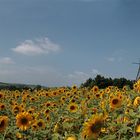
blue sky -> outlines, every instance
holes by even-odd
[[[94,78],[98,73],[106,77],[125,77],[129,79],[135,79],[137,70],[137,65],[132,65],[132,62],[137,62],[140,57],[140,1],[138,0],[0,0],[0,75],[0,81],[5,82],[32,84],[39,84],[47,86],[58,86],[78,84],[78,85],[90,77]]]

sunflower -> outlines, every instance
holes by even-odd
[[[78,105],[75,103],[70,103],[67,108],[68,108],[69,111],[73,113],[77,112],[78,108]]]
[[[108,87],[105,89],[105,93],[108,93],[109,94],[111,90],[110,87]]]
[[[65,140],[77,140],[76,136],[71,136],[67,137],[67,139]]]
[[[139,133],[140,133],[140,125],[139,123],[136,127],[136,132]]]
[[[64,87],[62,87],[58,90],[58,94],[59,92],[60,94],[65,92],[66,91]]]
[[[77,95],[77,91],[73,91],[72,93],[74,96]]]
[[[0,132],[3,132],[6,128],[8,124],[8,117],[6,116],[0,116]]]
[[[12,109],[12,111],[15,115],[21,112],[22,109],[21,106],[17,105],[14,105]]]
[[[65,102],[66,98],[65,96],[62,96],[60,100],[62,101],[60,102]]]
[[[30,98],[30,96],[28,93],[26,94],[25,95],[26,98]]]
[[[70,92],[66,92],[66,97],[70,97],[71,95],[71,93]]]
[[[51,118],[49,114],[46,116],[46,121],[49,122],[50,122]]]
[[[34,102],[36,99],[33,97],[31,97],[30,100],[32,102]]]
[[[136,82],[133,86],[133,88],[135,91],[138,87],[138,84]]]
[[[119,92],[117,96],[118,96],[119,99],[120,97],[121,101],[123,99],[123,95],[122,92]]]
[[[55,103],[52,103],[52,107],[55,107],[53,108],[57,107],[57,103],[53,102]]]
[[[26,97],[22,97],[22,103],[26,103]]]
[[[110,101],[110,106],[112,109],[117,108],[119,108],[122,104],[122,99],[121,101],[120,97],[115,96],[111,98]]]
[[[28,113],[32,114],[36,111],[35,110],[34,108],[30,108],[28,111]]]
[[[46,91],[45,96],[48,97],[50,96],[48,91],[47,93]]]
[[[125,86],[127,85],[123,86],[122,90],[125,91],[127,90],[127,86]]]
[[[132,101],[128,96],[126,99],[127,107],[130,107],[132,105]]]
[[[73,91],[77,91],[77,86],[75,85],[73,85],[72,88]]]
[[[134,90],[138,92],[139,94],[140,92],[140,78],[133,86]]]
[[[45,127],[45,123],[43,119],[39,119],[36,123],[38,128],[40,129],[44,129]]]
[[[31,126],[32,130],[35,131],[38,129],[37,123],[33,123]]]
[[[23,137],[23,135],[19,132],[16,133],[16,138],[18,139],[22,139]]]
[[[45,105],[46,107],[50,107],[52,104],[51,102],[46,102]]]
[[[26,130],[30,127],[31,123],[32,117],[28,112],[25,112],[17,114],[16,119],[16,123],[17,127],[21,129],[22,130]]]
[[[45,115],[48,115],[50,113],[50,109],[46,109],[44,112]]]
[[[76,101],[76,99],[74,97],[71,99],[70,100],[71,103],[75,103]]]
[[[100,93],[96,93],[95,96],[96,100],[97,99],[101,97]]]
[[[133,103],[134,107],[136,107],[140,105],[140,97],[139,96],[135,98]]]
[[[83,126],[84,126],[82,132],[82,137],[85,138],[92,139],[90,138],[94,139],[97,139],[100,133],[102,128],[103,128],[104,123],[104,119],[102,115],[99,115],[97,114],[93,116],[86,122],[85,122]]]
[[[86,97],[88,101],[93,97],[91,95],[87,95],[87,97]]]
[[[0,98],[1,100],[4,96],[4,95],[1,91],[0,93]]]
[[[0,110],[4,110],[6,107],[4,103],[0,103]]]
[[[77,100],[79,100],[79,95],[76,95],[72,97],[75,98]]]
[[[98,86],[92,86],[94,87],[90,90],[94,93],[97,93],[99,90]]]
[[[99,92],[102,98],[103,96],[104,98],[105,91],[104,90],[100,90],[100,92]]]
[[[52,96],[55,96],[59,93],[57,91],[53,91],[52,94]]]
[[[15,97],[17,99],[21,96],[18,94],[16,94]]]

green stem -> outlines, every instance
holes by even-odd
[[[121,140],[121,133],[119,131],[118,140]]]
[[[3,139],[1,140],[5,140],[6,132],[7,134],[8,129],[6,129],[4,133]]]

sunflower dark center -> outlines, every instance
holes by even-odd
[[[95,88],[94,90],[96,93],[97,89],[97,88]]]
[[[103,122],[98,121],[100,122],[96,122],[95,124],[92,124],[91,129],[92,133],[99,133],[101,131],[102,123]]]
[[[73,110],[75,109],[75,106],[70,106],[70,109]]]
[[[37,126],[35,125],[33,125],[33,128],[37,128]]]
[[[19,111],[19,108],[17,107],[14,108],[15,111]]]
[[[37,124],[40,128],[41,126],[42,128],[43,124],[42,122],[38,122]]]
[[[140,99],[137,100],[138,104],[140,104]]]
[[[5,123],[3,119],[0,123],[0,128],[4,127],[5,125]]]
[[[113,99],[112,103],[115,104],[117,104],[119,102],[118,99]]]
[[[0,98],[2,98],[2,95],[0,93]]]
[[[76,86],[74,86],[73,89],[76,89]]]
[[[28,123],[28,119],[25,117],[24,116],[21,120],[21,123],[24,125]]]
[[[48,122],[50,119],[49,117],[46,118]]]
[[[72,98],[71,102],[75,102],[74,98],[73,100]]]
[[[32,112],[30,109],[29,113],[31,114]]]
[[[1,105],[2,110],[4,108],[6,107],[3,105]]]
[[[50,105],[50,103],[47,103],[46,106],[49,107]]]
[[[100,95],[101,94],[96,94],[96,97],[99,97]]]
[[[49,112],[49,110],[48,110],[45,111],[47,115]]]

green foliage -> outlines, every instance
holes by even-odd
[[[90,78],[86,80],[86,82],[81,84],[81,87],[88,87],[90,89],[95,85],[96,85],[100,88],[103,89],[109,86],[117,86],[119,88],[123,88],[123,86],[128,85],[132,90],[133,86],[134,81],[133,80],[129,80],[125,78],[113,78],[115,79],[109,78],[105,78],[104,76],[98,75],[94,78],[95,79]]]

